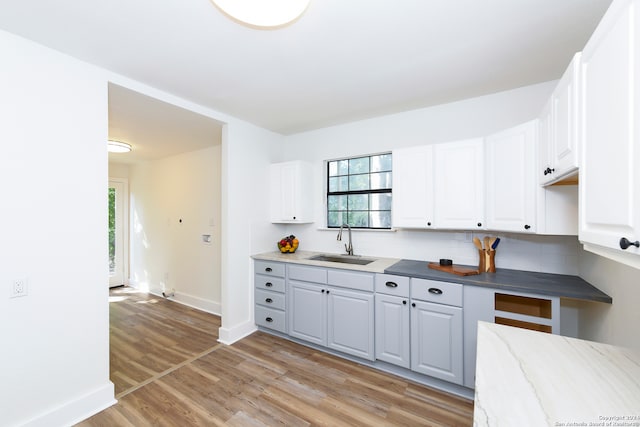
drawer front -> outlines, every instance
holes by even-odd
[[[260,274],[255,274],[255,288],[284,293],[285,291],[285,280],[282,278],[265,276]]]
[[[334,270],[330,269],[328,272],[328,284],[334,286],[364,291],[373,292],[374,288],[374,275],[371,273],[365,273],[340,270]]]
[[[411,281],[411,298],[413,299],[437,303],[454,306],[462,307],[463,295],[463,285],[454,283],[436,281],[424,279],[412,278]]]
[[[280,293],[256,289],[255,292],[255,302],[256,304],[281,310],[285,309],[285,293]]]
[[[280,310],[259,306],[255,306],[255,321],[256,325],[267,328],[279,331],[279,332],[286,333],[286,319],[285,312]]]
[[[299,265],[292,264],[288,264],[288,275],[289,279],[310,282],[327,284],[327,269],[325,268],[311,267]]]
[[[285,265],[282,263],[267,261],[256,260],[254,263],[254,271],[256,274],[260,274],[272,276],[277,277],[285,277]]]
[[[376,274],[375,279],[375,292],[389,295],[393,295],[408,298],[410,293],[410,279],[409,277],[384,274]]]

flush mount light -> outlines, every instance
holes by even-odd
[[[299,18],[308,6],[310,0],[211,0],[220,10],[235,20],[253,27],[266,29],[284,26]]]
[[[122,141],[109,140],[108,143],[108,150],[109,152],[118,153],[126,153],[131,151],[131,145],[127,143],[121,142]]]

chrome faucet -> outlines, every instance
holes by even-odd
[[[343,228],[346,226],[348,229],[349,235],[349,239],[348,244],[345,244],[345,249],[348,255],[353,255],[352,236],[351,227],[346,223],[345,223],[341,225],[339,232],[337,236],[337,240],[340,241],[342,240],[342,236]]]

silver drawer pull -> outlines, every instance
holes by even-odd
[[[384,284],[388,287],[393,288],[397,288],[398,286],[398,284],[394,282],[388,281]]]
[[[439,295],[443,293],[443,291],[437,288],[430,288],[429,287],[428,292],[434,294]]]
[[[273,301],[271,298],[267,298],[266,297],[265,302],[270,303],[274,302]]]

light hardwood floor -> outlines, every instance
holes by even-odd
[[[467,426],[472,424],[473,405],[471,401],[453,396],[261,332],[256,333],[230,346],[215,343],[220,318],[154,297],[134,294],[129,300],[111,303],[111,325],[112,379],[116,386],[119,403],[83,422],[80,426],[200,426],[221,425],[254,426],[306,426],[310,425],[337,426],[418,426]]]

